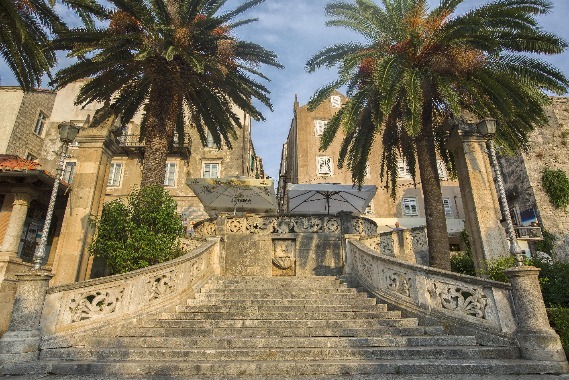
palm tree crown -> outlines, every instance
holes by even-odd
[[[323,101],[335,88],[346,86],[350,99],[328,124],[320,147],[328,147],[341,125],[345,132],[339,164],[348,163],[354,182],[362,184],[367,160],[376,136],[381,136],[383,148],[382,175],[393,194],[397,175],[397,158],[402,157],[406,159],[413,177],[418,163],[425,201],[431,265],[448,269],[448,240],[437,168],[437,152],[452,169],[452,160],[445,147],[445,122],[459,116],[462,110],[467,110],[480,117],[495,117],[498,121],[497,143],[513,151],[524,146],[529,131],[547,122],[544,107],[548,100],[543,90],[559,93],[566,93],[569,83],[560,71],[541,60],[525,53],[559,54],[567,45],[563,40],[540,29],[535,16],[550,11],[551,3],[545,0],[498,0],[471,10],[461,15],[453,15],[463,0],[441,0],[440,5],[429,11],[425,0],[382,0],[380,7],[371,0],[356,0],[354,4],[341,1],[330,3],[325,10],[332,19],[326,24],[349,28],[361,34],[365,41],[339,44],[324,49],[312,57],[306,65],[309,71],[338,65],[338,79],[319,90],[310,102],[313,107]]]
[[[273,53],[254,43],[238,40],[232,33],[233,29],[255,20],[233,21],[236,17],[264,0],[249,0],[231,11],[220,12],[227,0],[158,0],[148,1],[126,0],[110,0],[115,9],[108,9],[109,26],[94,30],[77,29],[61,33],[55,43],[56,48],[71,50],[70,55],[79,58],[78,62],[57,73],[55,82],[59,88],[81,78],[92,78],[81,90],[76,100],[78,104],[112,99],[111,108],[122,117],[122,122],[125,126],[139,110],[144,110],[142,128],[145,133],[145,149],[142,185],[162,184],[168,144],[172,139],[176,128],[182,128],[185,120],[196,127],[201,139],[205,143],[208,129],[218,147],[223,143],[231,148],[231,139],[236,137],[236,126],[240,126],[238,117],[232,110],[233,104],[259,121],[264,116],[250,103],[254,97],[270,108],[268,90],[250,76],[267,79],[258,69],[260,64],[281,67]]]

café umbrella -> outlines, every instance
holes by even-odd
[[[355,215],[364,214],[367,207],[374,196],[377,189],[375,185],[363,185],[360,190],[358,186],[335,184],[289,184],[287,188],[288,194],[288,212],[292,214],[336,214],[342,211],[351,212]]]
[[[274,189],[274,181],[271,179],[259,179],[244,177],[226,177],[224,178],[191,178],[186,181],[188,185],[201,202],[209,215],[212,216],[222,213],[242,213],[273,214],[277,212],[277,202]]]

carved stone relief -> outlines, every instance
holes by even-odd
[[[77,294],[72,297],[70,301],[69,308],[72,323],[107,315],[115,312],[117,306],[120,302],[123,296],[124,288],[116,288],[114,289],[105,289],[89,291],[84,293]]]
[[[150,302],[151,301],[158,299],[173,292],[174,291],[175,277],[173,272],[169,272],[160,275],[151,279],[147,282],[149,286],[149,294],[148,298]]]
[[[428,289],[432,302],[437,306],[464,314],[473,316],[477,318],[486,319],[486,308],[488,304],[488,300],[481,289],[458,285],[440,282],[433,282]]]
[[[294,276],[296,273],[295,269],[296,247],[296,243],[295,239],[273,239],[273,256],[272,260],[273,266],[273,276]]]

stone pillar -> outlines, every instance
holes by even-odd
[[[14,305],[8,331],[4,334],[0,340],[0,361],[7,362],[27,362],[39,359],[39,347],[41,339],[41,334],[40,323],[46,292],[49,284],[49,280],[54,276],[50,273],[45,271],[31,271],[16,275],[18,283],[16,293]]]
[[[21,237],[24,224],[27,214],[31,197],[30,193],[21,192],[13,193],[14,199],[9,221],[0,250],[0,255],[7,257],[17,257],[18,248]]]
[[[569,368],[566,357],[558,335],[550,326],[538,279],[539,268],[528,266],[522,266],[509,269],[504,271],[512,286],[512,294],[514,310],[517,325],[514,335],[520,347],[522,357],[526,359],[545,361],[556,361],[561,363],[567,372]]]
[[[54,259],[53,270],[54,274],[53,285],[65,284],[89,279],[92,259],[87,249],[92,240],[93,231],[89,221],[93,216],[100,217],[105,194],[111,159],[120,149],[113,134],[114,127],[114,119],[110,119],[96,127],[82,128],[76,139],[79,146],[76,152],[77,163],[72,190],[69,197],[61,229],[61,236]]]
[[[509,254],[506,236],[503,228],[500,222],[501,214],[491,168],[486,148],[486,140],[477,132],[475,124],[463,124],[452,132],[448,145],[454,156],[465,215],[465,223],[471,240],[474,263],[478,274],[485,269],[485,261],[495,259]]]

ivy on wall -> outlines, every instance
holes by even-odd
[[[557,208],[563,208],[569,205],[569,179],[563,170],[554,170],[546,168],[542,177],[542,185],[545,191],[548,195],[552,204]]]

